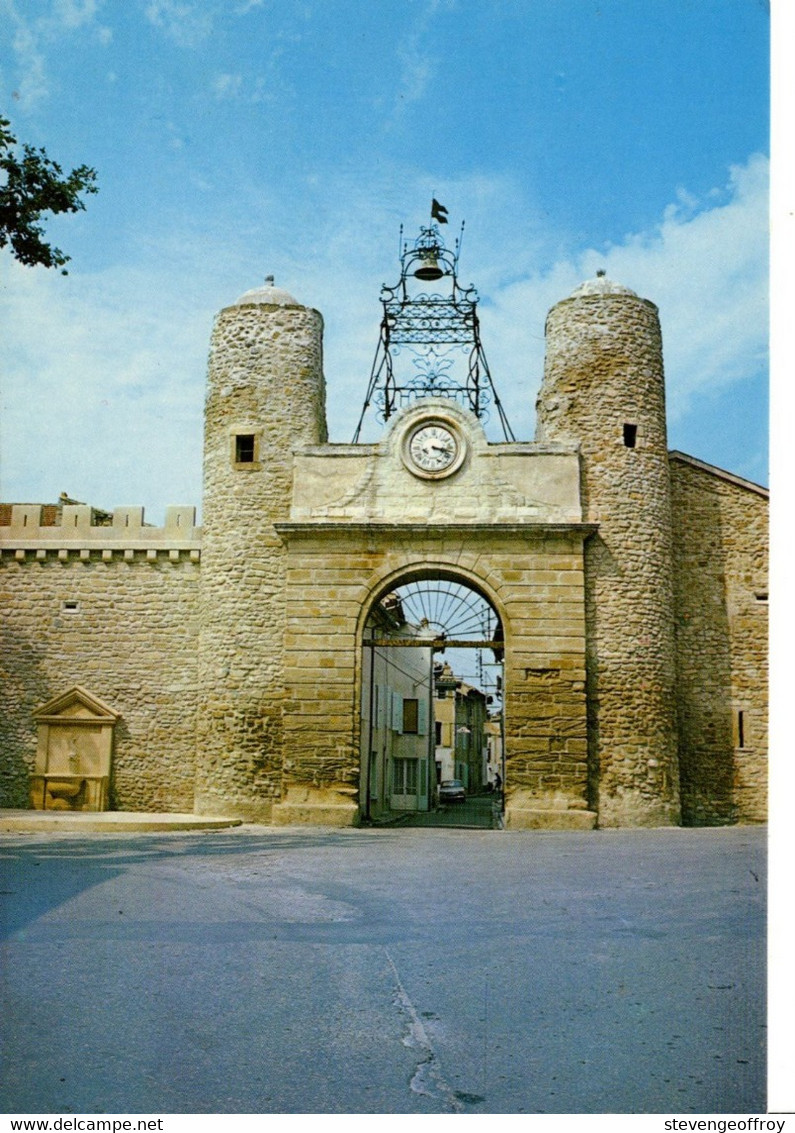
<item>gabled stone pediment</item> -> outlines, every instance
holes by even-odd
[[[38,725],[38,743],[35,768],[31,780],[31,805],[36,809],[80,810],[101,811],[107,808],[114,727],[121,715],[81,686],[76,685],[36,709],[32,714]]]
[[[45,703],[33,712],[33,718],[39,722],[74,719],[89,720],[99,723],[104,722],[113,724],[121,715],[97,697],[80,686],[74,685],[70,689]]]

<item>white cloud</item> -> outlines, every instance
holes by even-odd
[[[83,26],[94,21],[100,6],[96,0],[55,0],[52,11],[52,23],[64,29],[72,29]]]
[[[2,487],[3,498],[49,500],[62,491],[100,506],[153,501],[160,510],[166,502],[195,501],[200,464],[203,369],[210,324],[201,319],[201,308],[181,293],[176,278],[166,288],[149,273],[118,269],[91,276],[61,276],[23,268],[12,262],[8,266],[8,331],[5,348],[8,357],[1,396],[4,421]]]
[[[216,76],[212,82],[212,90],[214,95],[219,98],[232,98],[238,95],[241,89],[243,80],[240,74],[223,73]]]
[[[766,364],[768,325],[767,203],[768,199],[768,160],[758,155],[731,170],[728,185],[721,191],[719,203],[700,204],[688,194],[667,209],[659,226],[651,232],[634,234],[603,252],[589,249],[556,263],[537,276],[492,291],[490,306],[483,314],[484,335],[488,333],[489,356],[499,383],[503,373],[513,381],[518,369],[524,380],[521,398],[510,388],[502,394],[525,434],[531,431],[532,406],[543,371],[543,328],[547,309],[602,267],[609,277],[657,303],[663,331],[669,417],[674,422],[687,412],[696,394],[719,390],[756,373]]]
[[[20,17],[13,4],[8,4],[8,10],[15,27],[13,39],[13,49],[17,60],[20,78],[16,85],[15,97],[22,109],[29,110],[46,100],[50,94],[50,85],[44,54],[39,45],[39,38],[33,28]]]
[[[428,46],[430,28],[435,17],[440,10],[455,7],[455,0],[427,0],[422,5],[418,16],[408,24],[406,32],[397,45],[397,57],[400,64],[400,84],[396,93],[395,112],[398,116],[410,105],[422,99],[431,82],[439,64],[439,57]]]
[[[532,438],[535,430],[535,400],[544,365],[544,325],[547,311],[599,268],[659,306],[664,340],[669,416],[673,423],[685,416],[698,395],[725,390],[765,369],[767,345],[767,159],[757,156],[730,171],[728,185],[702,203],[683,192],[652,231],[627,235],[624,241],[602,251],[582,249],[565,258],[552,257],[543,223],[509,179],[477,176],[437,185],[435,194],[451,208],[451,224],[443,233],[449,244],[456,237],[459,202],[465,201],[468,214],[460,268],[460,283],[475,282],[481,295],[480,313],[482,338],[495,384],[517,437]],[[326,345],[327,372],[337,394],[329,405],[330,429],[337,440],[348,440],[352,434],[351,407],[361,403],[376,343],[379,318],[378,282],[395,282],[399,270],[387,224],[358,244],[353,223],[351,229],[318,241],[324,248],[309,286],[319,295],[327,322]],[[380,198],[388,223],[404,199],[430,200],[432,185],[426,178],[401,178],[401,195],[393,203],[387,190]],[[350,210],[359,224],[366,207],[360,200]],[[335,196],[351,201],[352,197],[335,186]],[[496,439],[496,421],[489,430]],[[334,287],[327,282],[333,269]]]
[[[399,49],[398,54],[401,64],[401,85],[398,92],[398,98],[401,108],[418,101],[422,98],[434,74],[436,63],[433,58],[419,50],[416,43],[410,43]]]
[[[32,17],[12,0],[3,0],[2,5],[14,30],[12,44],[18,66],[19,80],[16,85],[15,98],[21,108],[27,111],[33,110],[52,96],[52,82],[48,67],[48,50],[54,48],[59,52],[64,49],[63,36],[88,28],[103,47],[112,41],[112,31],[96,21],[103,0],[54,0],[45,15]]]
[[[144,14],[151,24],[161,30],[180,47],[193,48],[208,39],[212,32],[214,20],[214,5],[209,6],[205,3],[185,2],[181,0],[149,0],[144,10]]]
[[[670,410],[674,418],[686,411],[692,394],[726,386],[766,363],[768,331],[768,200],[769,164],[766,158],[755,155],[746,165],[733,167],[723,202],[682,218],[670,211],[650,243],[632,240],[623,248],[611,250],[607,265],[627,276],[631,272],[641,288],[659,305],[665,338]]]
[[[75,266],[67,278],[10,264],[4,296],[5,359],[0,426],[3,430],[2,499],[47,500],[63,491],[101,506],[141,502],[157,517],[167,503],[200,503],[202,410],[207,348],[214,313],[273,270],[278,284],[324,314],[329,428],[333,440],[350,441],[359,415],[378,338],[380,284],[398,281],[397,234],[402,218],[410,239],[429,216],[404,217],[404,200],[429,200],[433,190],[452,212],[446,235],[452,244],[462,200],[468,211],[460,281],[478,285],[483,342],[497,388],[518,439],[534,435],[534,401],[543,370],[545,316],[549,308],[599,268],[660,306],[671,418],[682,418],[699,394],[732,390],[761,371],[767,342],[767,161],[757,156],[732,171],[727,185],[704,202],[674,203],[651,232],[633,234],[604,252],[584,248],[565,258],[552,256],[543,223],[510,179],[478,176],[433,184],[428,175],[383,171],[380,183],[356,184],[352,177],[320,178],[309,197],[278,201],[257,183],[235,195],[234,214],[215,216],[214,228],[203,218],[161,237],[153,231],[139,261],[87,276]]]

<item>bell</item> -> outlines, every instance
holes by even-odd
[[[439,266],[436,256],[434,252],[428,252],[423,255],[421,264],[414,273],[415,277],[423,281],[435,281],[443,277],[444,272]]]

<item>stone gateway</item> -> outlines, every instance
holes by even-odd
[[[268,281],[218,314],[210,348],[205,420],[203,528],[190,507],[169,507],[163,527],[148,526],[139,507],[106,512],[62,498],[56,505],[6,504],[0,510],[2,629],[1,806],[85,806],[101,796],[80,778],[92,755],[85,745],[101,725],[112,746],[106,805],[122,811],[191,811],[264,823],[356,825],[401,789],[430,798],[434,784],[431,673],[440,642],[395,613],[401,585],[429,580],[469,589],[493,612],[493,652],[501,661],[504,820],[511,829],[726,824],[766,820],[767,490],[667,447],[661,335],[656,306],[600,274],[555,306],[548,316],[546,358],[534,440],[487,441],[481,419],[465,404],[433,388],[394,407],[377,442],[340,444],[327,441],[321,316]],[[376,682],[373,643],[378,633],[405,647],[401,697]],[[402,786],[382,790],[371,737],[390,731]],[[43,719],[66,738],[48,791],[40,735]]]

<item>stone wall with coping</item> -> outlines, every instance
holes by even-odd
[[[115,731],[111,806],[123,810],[189,811],[193,809],[197,688],[196,657],[201,530],[194,525],[195,508],[168,508],[164,527],[144,526],[142,508],[117,508],[111,525],[91,526],[91,508],[83,505],[65,506],[61,525],[42,525],[39,505],[15,505],[9,526],[0,527],[0,699],[2,763],[0,770],[0,806],[27,807],[29,778],[35,759],[37,739],[33,710],[77,683],[122,714]]]
[[[694,825],[766,821],[767,811],[768,559],[768,495],[767,490],[680,453],[670,454],[673,493],[677,656],[677,694],[683,822]]]

